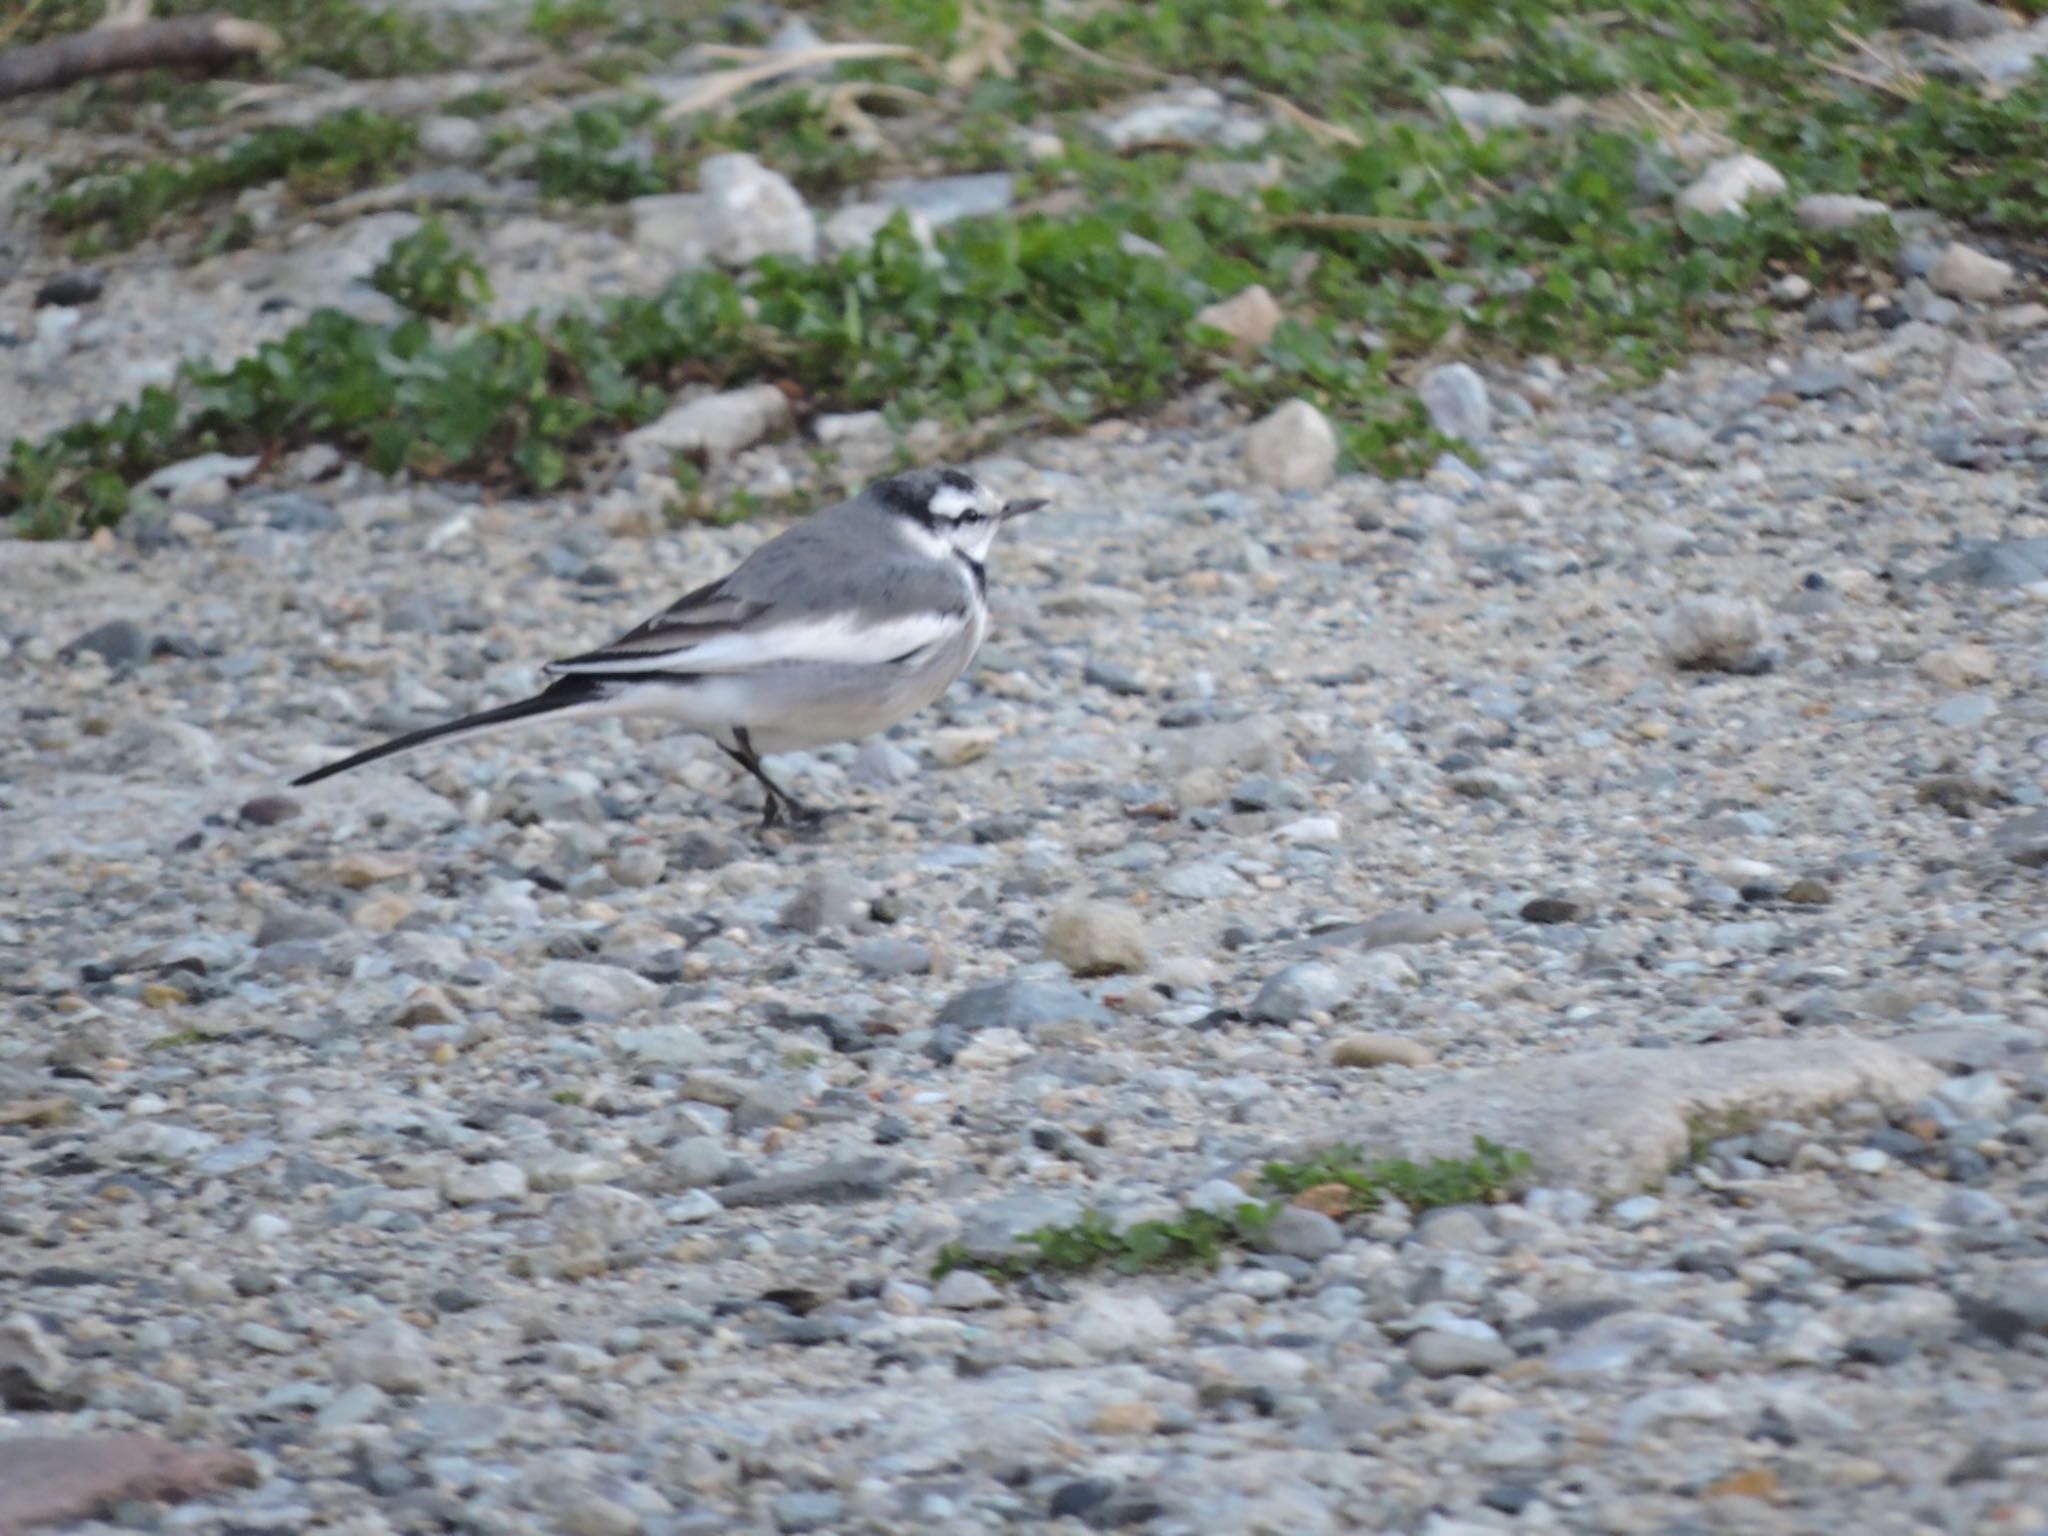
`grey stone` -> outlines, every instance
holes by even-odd
[[[782,908],[777,920],[786,928],[813,934],[833,928],[847,928],[853,921],[854,893],[851,881],[839,870],[827,867],[815,869],[808,875],[797,893]]]
[[[2048,578],[2048,536],[2034,536],[1980,544],[1930,570],[1923,579],[1934,583],[1970,585],[1996,590],[2030,585]]]
[[[529,1191],[528,1176],[518,1164],[502,1160],[460,1165],[451,1170],[443,1182],[443,1193],[450,1203],[459,1206],[523,1198]]]
[[[1650,418],[1644,429],[1644,441],[1651,451],[1663,457],[1682,463],[1693,463],[1705,458],[1712,449],[1713,439],[1706,429],[1685,418],[1669,414],[1658,414]]]
[[[1259,1246],[1267,1251],[1313,1262],[1338,1251],[1344,1244],[1343,1230],[1332,1218],[1320,1212],[1293,1205],[1282,1207],[1258,1236]]]
[[[1892,1244],[1861,1243],[1834,1236],[1825,1236],[1807,1244],[1807,1253],[1831,1272],[1852,1285],[1907,1285],[1923,1283],[1934,1278],[1938,1270],[1931,1259],[1921,1251]]]
[[[936,1023],[972,1032],[987,1028],[1006,1028],[1027,1036],[1042,1027],[1075,1022],[1106,1027],[1112,1020],[1108,1010],[1071,984],[1060,980],[1014,977],[1003,981],[983,984],[954,995],[941,1009]]]
[[[1350,999],[1356,992],[1352,982],[1334,967],[1319,961],[1303,961],[1290,966],[1270,977],[1262,984],[1249,1009],[1250,1018],[1262,1022],[1289,1023],[1319,1011],[1327,1011]]]
[[[66,1385],[72,1369],[56,1340],[30,1312],[16,1311],[0,1322],[0,1406],[19,1412],[44,1412],[76,1406]]]
[[[1968,729],[1982,724],[1997,712],[1997,700],[1987,694],[1960,694],[1947,699],[1930,711],[1929,718],[1933,723],[1952,729]]]
[[[1492,407],[1485,380],[1466,363],[1449,363],[1432,368],[1422,379],[1418,391],[1433,426],[1444,435],[1475,444],[1483,442],[1492,434]]]
[[[706,1135],[686,1138],[662,1150],[660,1160],[666,1182],[689,1190],[716,1184],[732,1165],[732,1158],[718,1138]]]
[[[1471,910],[1447,909],[1433,912],[1397,910],[1379,914],[1362,923],[1342,926],[1298,942],[1294,947],[1298,951],[1322,951],[1342,946],[1368,950],[1434,942],[1447,938],[1467,937],[1487,931],[1484,917]]]
[[[1072,1226],[1083,1215],[1081,1203],[1074,1198],[1026,1191],[982,1204],[966,1214],[959,1242],[968,1256],[982,1262],[998,1262],[1015,1255],[1022,1237],[1041,1228]]]
[[[770,1514],[777,1532],[784,1536],[803,1536],[807,1533],[841,1529],[846,1503],[840,1494],[829,1490],[801,1490],[777,1495],[770,1501]]]
[[[570,1011],[585,1017],[613,1018],[659,1002],[661,987],[622,967],[578,961],[549,961],[541,967],[535,978],[542,1002],[548,1007]]]
[[[666,1023],[619,1031],[612,1037],[616,1046],[635,1061],[654,1066],[698,1066],[710,1061],[712,1053],[709,1044],[699,1031],[685,1023]]]
[[[847,1204],[881,1197],[906,1171],[902,1164],[883,1157],[871,1155],[830,1161],[819,1165],[742,1180],[722,1186],[717,1193],[721,1204],[730,1209],[751,1206],[778,1206],[798,1204]]]
[[[1835,367],[1808,367],[1795,370],[1784,379],[1784,387],[1802,398],[1822,398],[1852,391],[1855,386],[1855,377],[1846,370]]]
[[[2004,12],[1983,0],[1901,0],[1899,20],[1905,27],[1954,42],[1966,42],[1993,36],[2012,29],[2013,23]]]
[[[1484,1210],[1468,1205],[1441,1207],[1424,1213],[1416,1222],[1414,1240],[1420,1246],[1431,1250],[1470,1252],[1482,1251],[1493,1246],[1494,1238],[1492,1223]]]
[[[1432,1378],[1487,1373],[1512,1363],[1516,1357],[1513,1350],[1490,1329],[1483,1333],[1426,1329],[1412,1337],[1407,1347],[1407,1360],[1420,1375]]]
[[[343,918],[332,912],[293,906],[277,906],[267,910],[255,936],[254,943],[260,949],[284,943],[318,941],[328,939],[345,931],[347,925]]]
[[[66,656],[86,653],[98,656],[110,666],[133,666],[149,659],[152,649],[152,635],[138,623],[126,618],[104,623],[75,638],[64,649]]]
[[[366,1383],[392,1395],[417,1395],[431,1390],[439,1375],[427,1338],[417,1329],[399,1318],[386,1318],[373,1322],[342,1339],[332,1351],[334,1377],[345,1386]]]
[[[1005,212],[1015,200],[1015,176],[1008,172],[988,172],[930,178],[885,180],[875,190],[876,199],[889,207],[912,210],[937,228],[963,218],[988,216]]]
[[[933,962],[932,952],[927,946],[913,941],[884,936],[863,939],[848,952],[854,964],[868,975],[885,978],[926,973],[931,970]]]

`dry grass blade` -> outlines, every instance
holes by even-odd
[[[1172,75],[1144,64],[1116,59],[1090,49],[1041,21],[1035,24],[1039,33],[1063,51],[1097,68],[1138,78],[1164,82],[1172,79]]]
[[[1271,93],[1260,93],[1260,99],[1273,113],[1323,146],[1361,148],[1365,142],[1356,132],[1344,126],[1315,117],[1284,97]],[[1088,48],[1043,22],[1038,22],[1037,31],[1060,49],[1097,68],[1149,81],[1168,82],[1175,77],[1150,66],[1105,55]]]
[[[1018,39],[1017,31],[1002,19],[965,2],[956,36],[956,51],[945,61],[942,73],[948,84],[963,89],[986,73],[1004,79],[1014,78],[1018,70],[1008,51]]]
[[[1833,24],[1834,34],[1853,51],[1869,61],[1870,68],[1859,69],[1837,60],[1816,57],[1815,63],[1824,71],[1905,100],[1916,99],[1926,80],[1896,48],[1890,52],[1838,21]],[[1932,45],[1939,51],[1974,66],[1974,60],[1936,39]]]
[[[706,53],[724,57],[751,56],[758,61],[708,76],[663,109],[660,118],[665,122],[723,105],[755,86],[823,64],[890,58],[921,58],[919,50],[903,45],[868,43],[823,44],[763,58],[760,50],[706,49]]]
[[[40,7],[42,0],[26,0],[25,4],[15,14],[0,21],[0,46],[4,44],[27,25]]]
[[[889,141],[861,103],[864,98],[876,98],[925,106],[935,105],[930,96],[912,89],[879,82],[852,81],[836,84],[822,91],[823,113],[827,124],[845,132],[851,141],[864,148],[874,150],[886,148]]]
[[[1320,145],[1357,149],[1363,147],[1364,141],[1356,132],[1342,125],[1314,117],[1282,96],[1262,92],[1261,99],[1277,116],[1303,132]]]

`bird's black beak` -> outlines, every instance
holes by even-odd
[[[1011,500],[1004,505],[1001,515],[1004,521],[1036,511],[1049,504],[1045,499]]]

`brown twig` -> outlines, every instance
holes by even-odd
[[[277,33],[267,26],[233,17],[218,16],[169,19],[88,30],[0,52],[0,100],[63,87],[81,79],[154,67],[182,65],[213,67],[275,52],[283,46]]]
[[[1302,213],[1275,217],[1272,222],[1276,227],[1413,236],[1455,236],[1466,232],[1462,226],[1443,221],[1338,213]]]

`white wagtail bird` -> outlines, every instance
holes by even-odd
[[[757,548],[728,575],[696,589],[606,647],[545,665],[556,681],[533,697],[400,736],[294,779],[299,787],[428,742],[473,736],[533,720],[644,714],[669,719],[706,736],[761,784],[767,797],[762,826],[815,823],[822,814],[799,803],[763,769],[762,756],[851,741],[885,730],[934,702],[960,676],[981,645],[987,625],[985,562],[1001,523],[1045,505],[1040,500],[1005,501],[958,469],[920,469],[881,480],[854,497],[806,519]]]

